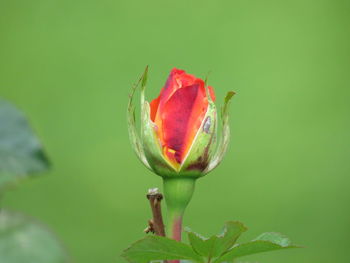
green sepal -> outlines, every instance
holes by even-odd
[[[177,173],[172,166],[164,157],[162,153],[161,146],[160,142],[156,134],[157,125],[150,120],[150,107],[149,103],[145,99],[145,90],[147,82],[147,77],[148,69],[147,67],[145,73],[143,76],[141,83],[141,141],[145,157],[149,165],[154,172],[159,175],[162,176],[176,175]]]
[[[231,99],[235,94],[235,92],[231,91],[229,91],[225,97],[224,102],[224,104],[221,110],[221,114],[222,128],[221,137],[217,148],[208,166],[203,173],[207,174],[208,173],[220,164],[227,150],[230,139],[229,115],[228,107]]]
[[[188,245],[165,237],[157,236],[148,236],[131,245],[129,248],[124,251],[122,255],[128,262],[133,263],[147,263],[151,261],[162,260],[189,260],[193,262],[200,263],[204,263],[204,259],[192,250],[192,248]]]
[[[140,161],[149,169],[152,170],[145,156],[142,143],[137,131],[136,124],[135,111],[135,107],[133,104],[133,99],[135,92],[137,88],[140,84],[144,85],[147,79],[148,67],[147,65],[144,72],[136,84],[133,85],[129,99],[127,111],[128,130],[129,134],[130,141],[132,145],[132,147]]]
[[[177,176],[178,174],[172,166],[164,157],[162,153],[161,146],[160,142],[156,134],[156,130],[157,128],[150,118],[150,106],[148,102],[144,101],[142,108],[142,122],[141,126],[142,134],[142,142],[145,155],[149,164],[154,172],[159,175],[164,177],[173,176]]]
[[[207,99],[208,99],[209,103],[213,103],[213,101],[210,95],[209,89],[207,83],[208,85],[208,79],[211,72],[212,71],[209,71],[206,76],[205,80],[204,81],[205,90]]]
[[[236,221],[228,221],[225,225],[221,234],[213,236],[209,238],[205,238],[194,232],[189,229],[186,229],[190,243],[193,248],[197,253],[210,259],[212,259],[220,256],[233,246],[242,233],[248,229],[241,223]]]
[[[231,262],[235,259],[244,256],[259,253],[277,250],[291,248],[297,248],[300,246],[292,245],[290,240],[286,237],[278,233],[274,233],[270,232],[271,233],[265,233],[261,235],[252,241],[235,246],[223,255],[214,261],[214,263]]]

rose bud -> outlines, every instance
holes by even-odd
[[[214,90],[202,80],[181,70],[174,68],[171,72],[167,80],[158,97],[149,103],[144,99],[144,92],[147,79],[147,74],[148,68],[140,79],[141,85],[141,101],[142,117],[141,126],[142,134],[140,139],[137,135],[135,124],[134,110],[132,106],[132,99],[135,89],[133,90],[129,105],[129,127],[130,137],[135,150],[139,158],[146,166],[157,174],[163,177],[183,176],[196,177],[200,177],[206,174],[216,167],[222,159],[227,147],[229,136],[229,130],[227,117],[227,105],[234,92],[229,92],[225,99],[225,104],[222,112],[223,124],[223,138],[216,152],[214,152],[216,144],[217,118]]]
[[[229,140],[228,104],[234,92],[228,92],[221,112],[222,134],[220,141],[217,145],[217,115],[214,91],[211,86],[207,86],[205,81],[176,68],[172,70],[158,97],[149,103],[145,99],[144,95],[148,71],[148,66],[139,81],[133,88],[128,107],[128,121],[130,138],[134,149],[140,160],[151,170],[164,178],[164,191],[170,215],[173,219],[169,227],[175,227],[174,218],[181,217],[184,209],[191,198],[193,192],[195,179],[205,175],[217,166],[225,154]],[[135,125],[135,110],[132,103],[135,90],[141,82],[141,137],[138,136]],[[179,240],[178,231],[173,231],[172,237]]]

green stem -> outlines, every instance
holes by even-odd
[[[174,239],[181,242],[182,224],[183,216],[186,208],[192,197],[194,191],[195,183],[195,178],[182,177],[172,177],[164,178],[164,193],[165,199],[167,206],[167,222],[166,227],[167,237]]]

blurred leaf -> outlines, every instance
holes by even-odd
[[[35,135],[29,125],[23,113],[21,112],[12,105],[4,100],[0,99],[0,188],[3,188],[6,184],[14,182],[22,177],[47,170],[49,166],[48,160],[37,137]]]
[[[190,260],[194,262],[203,262],[203,258],[196,254],[189,245],[170,239],[165,237],[155,236],[148,236],[136,242],[126,249],[122,255],[125,259],[132,263],[146,263],[151,261],[160,260],[172,260],[181,259]]]
[[[213,236],[209,238],[205,238],[194,232],[189,229],[187,229],[189,241],[194,250],[199,254],[209,258],[210,259],[222,255],[226,251],[232,247],[241,234],[247,230],[247,229],[242,223],[234,221],[228,221],[225,225],[221,234]]]
[[[54,235],[43,226],[33,220],[16,213],[2,210],[0,213],[0,262],[5,263],[63,263],[68,262],[68,257],[61,245]]]
[[[252,241],[242,244],[236,246],[222,256],[215,260],[214,263],[231,262],[235,259],[244,256],[264,252],[282,249],[291,248],[296,248],[299,246],[292,245],[290,240],[286,237],[278,233],[264,233]]]

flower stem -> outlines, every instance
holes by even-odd
[[[182,221],[184,212],[193,195],[195,184],[195,178],[181,177],[174,177],[172,178],[164,178],[164,193],[165,199],[167,206],[167,222],[166,227],[167,237],[174,239],[181,242],[182,225]]]

